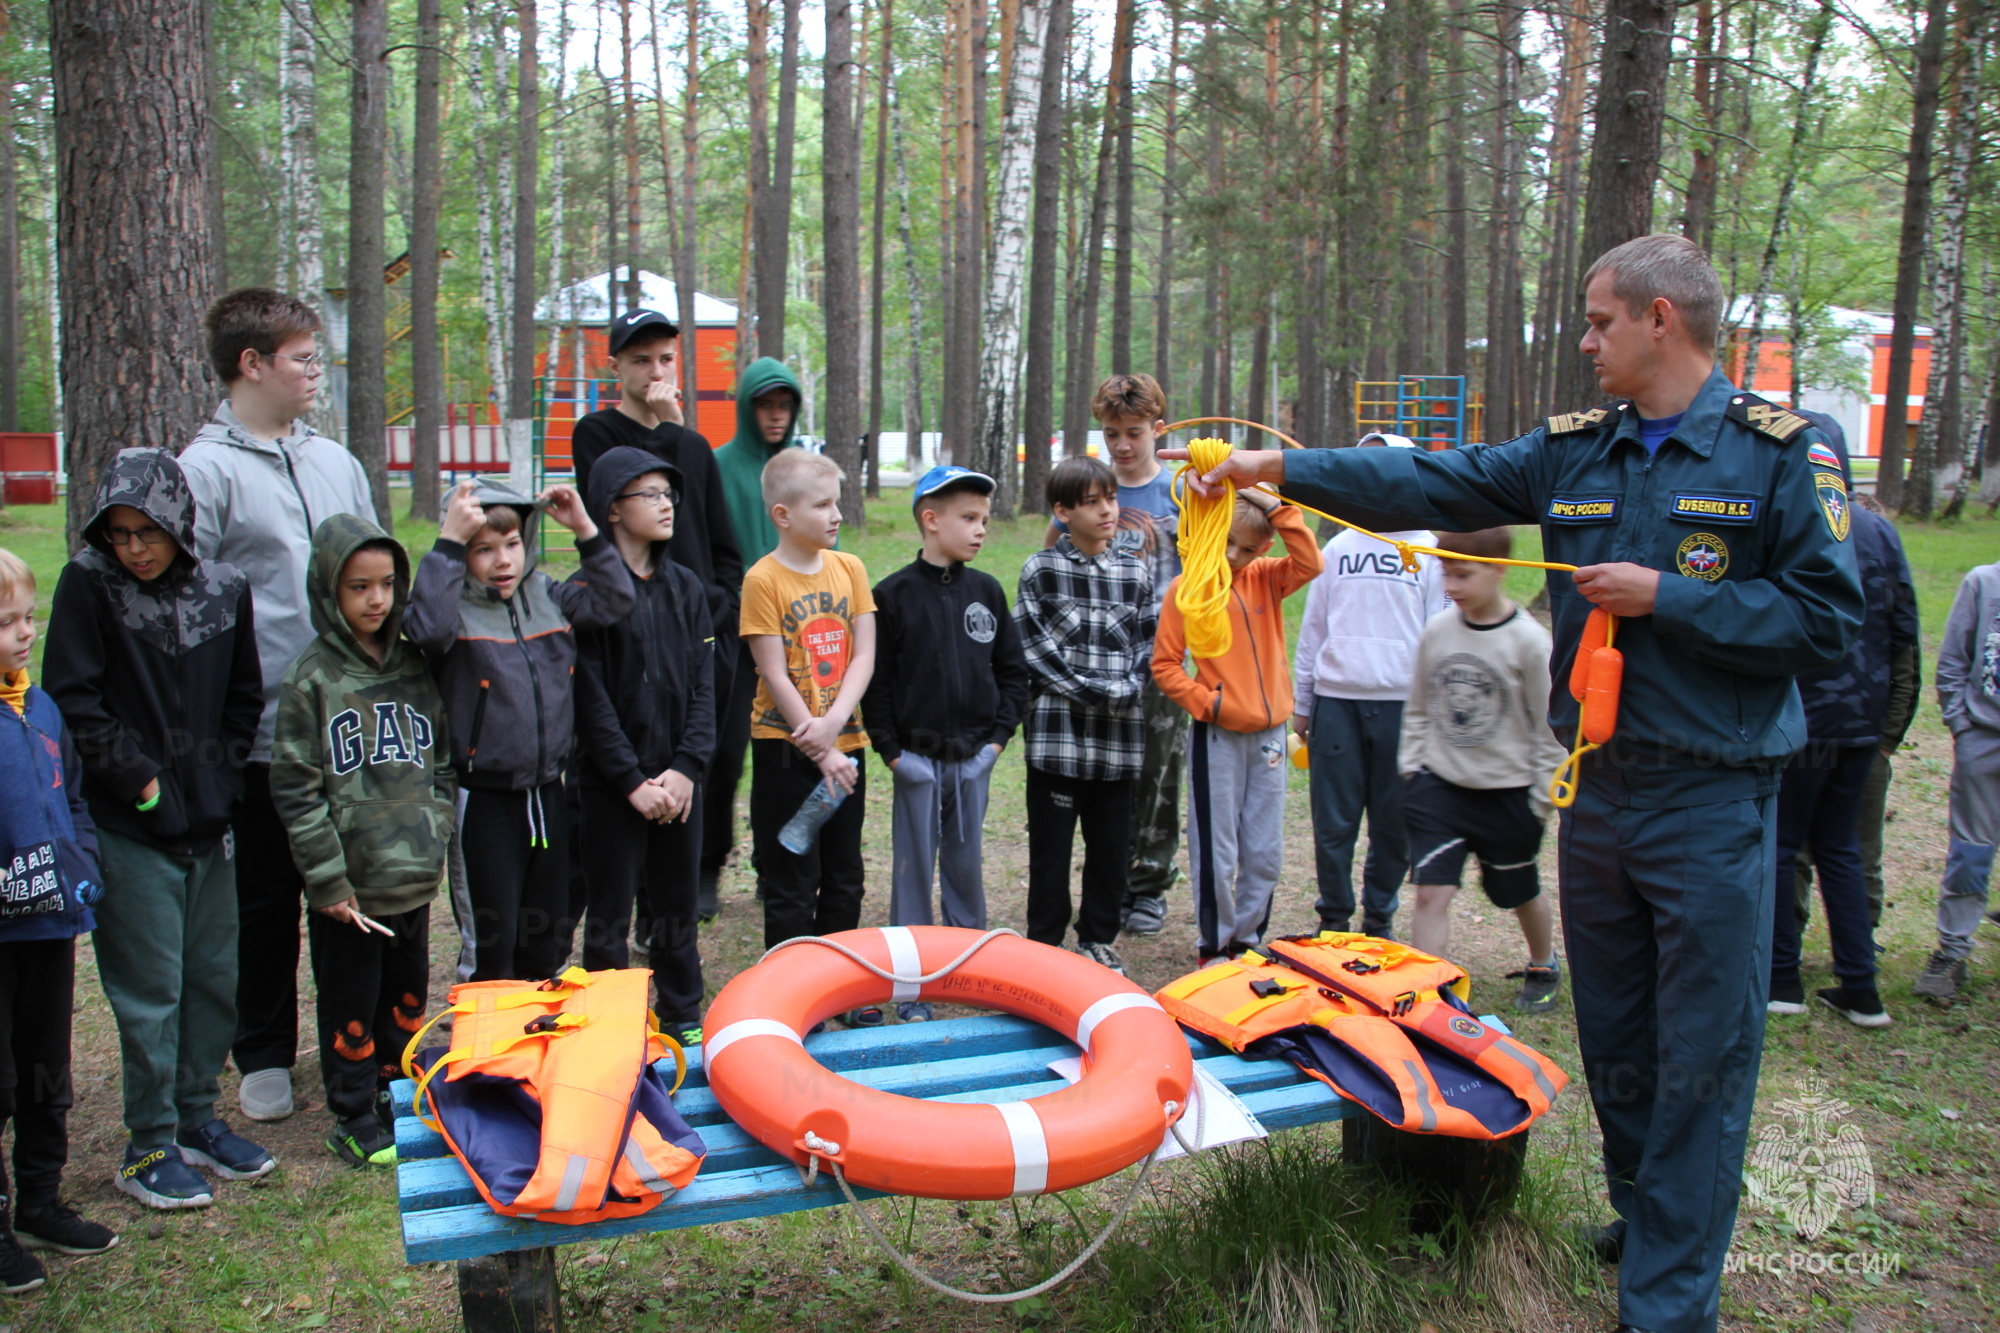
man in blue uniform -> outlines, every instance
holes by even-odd
[[[1607,252],[1586,275],[1587,354],[1610,403],[1560,415],[1511,442],[1432,453],[1392,450],[1239,451],[1196,485],[1211,494],[1223,483],[1277,482],[1291,498],[1378,530],[1539,524],[1547,559],[1580,567],[1548,578],[1556,644],[1550,722],[1567,745],[1579,712],[1565,685],[1592,604],[1619,616],[1616,643],[1626,662],[1616,738],[1583,762],[1580,796],[1563,819],[1559,845],[1562,913],[1582,1056],[1603,1138],[1610,1199],[1621,1220],[1606,1231],[1606,1249],[1622,1246],[1619,1319],[1621,1333],[1708,1333],[1717,1327],[1721,1268],[1732,1234],[1764,1028],[1774,876],[1773,799],[1785,760],[1806,737],[1794,675],[1839,660],[1863,618],[1839,460],[1805,419],[1734,388],[1711,361],[1724,293],[1705,255],[1682,237],[1646,236]]]

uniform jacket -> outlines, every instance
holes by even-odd
[[[1320,574],[1324,563],[1298,508],[1282,504],[1269,516],[1288,553],[1284,559],[1261,558],[1250,562],[1233,578],[1228,609],[1232,647],[1218,659],[1194,659],[1196,674],[1191,678],[1185,669],[1186,633],[1184,618],[1173,594],[1181,579],[1176,576],[1163,602],[1151,663],[1152,674],[1163,692],[1196,720],[1239,732],[1262,731],[1286,722],[1294,710],[1292,682],[1287,658],[1283,600]]]
[[[406,553],[395,547],[396,601],[383,629],[390,647],[381,664],[361,644],[340,612],[336,582],[347,559],[365,542],[387,536],[374,524],[351,515],[335,515],[317,529],[309,581],[319,635],[283,678],[270,787],[312,907],[326,907],[355,896],[361,911],[372,916],[407,912],[429,901],[445,872],[449,842],[457,818],[444,701],[418,652],[401,635],[411,577]]]
[[[55,701],[42,689],[26,686],[23,713],[0,703],[0,852],[7,860],[0,864],[0,943],[72,938],[96,927],[90,905],[101,898],[96,835],[82,792],[83,771]]]
[[[1936,686],[1942,718],[1955,736],[1975,726],[2000,732],[2000,563],[1979,566],[1968,573],[1958,589],[1946,624],[1936,674]]]
[[[483,790],[526,791],[557,780],[567,763],[574,736],[572,676],[577,656],[573,629],[612,625],[633,608],[632,580],[616,549],[602,532],[576,546],[582,565],[574,578],[560,584],[538,569],[540,511],[529,498],[483,479],[474,494],[482,504],[511,506],[520,513],[526,565],[511,598],[467,577],[465,545],[441,537],[419,564],[405,625],[409,637],[431,662],[451,718],[451,760],[464,786]]]
[[[733,439],[715,452],[714,460],[741,552],[744,569],[775,550],[778,535],[762,498],[761,475],[765,464],[782,448],[793,447],[798,415],[796,411],[784,439],[775,445],[764,440],[755,415],[755,397],[778,387],[789,388],[797,396],[801,386],[789,368],[773,358],[760,357],[745,368],[735,390],[737,430]]]
[[[312,533],[327,517],[342,513],[377,518],[362,465],[342,446],[297,420],[279,441],[266,441],[248,433],[225,400],[178,458],[195,502],[195,553],[202,559],[227,563],[251,576],[255,587],[256,620],[265,702],[252,760],[269,761],[278,682],[314,636],[307,585]]]
[[[128,449],[118,453],[100,477],[91,515],[82,532],[86,546],[63,570],[55,591],[44,668],[49,692],[63,712],[88,776],[87,795],[96,825],[176,855],[204,855],[227,832],[263,711],[264,693],[248,578],[234,566],[195,557],[195,505],[177,461],[164,449]],[[143,512],[179,544],[180,553],[166,570],[148,582],[128,574],[105,535],[107,510],[121,504]],[[144,787],[158,779],[158,803],[143,813],[136,806]]]
[[[1395,548],[1386,542],[1342,528],[1322,549],[1323,572],[1308,589],[1298,632],[1294,669],[1294,707],[1309,714],[1314,696],[1369,701],[1402,701],[1410,689],[1416,649],[1427,620],[1449,605],[1442,591],[1441,567],[1434,556],[1418,556],[1418,571],[1406,571]],[[1383,535],[1422,544],[1435,543],[1430,531],[1402,531]]]
[[[715,630],[733,632],[746,562],[741,553],[716,460],[705,438],[684,426],[664,421],[650,430],[613,407],[588,414],[576,424],[572,447],[579,491],[589,495],[595,462],[612,448],[631,447],[646,451],[680,470],[682,499],[676,516],[675,537],[664,547],[670,559],[694,572],[702,587]]]
[[[1637,413],[1624,401],[1562,415],[1510,442],[1434,452],[1389,449],[1300,451],[1287,456],[1287,490],[1309,504],[1376,530],[1420,526],[1462,531],[1529,522],[1541,526],[1546,559],[1578,566],[1626,560],[1662,571],[1654,614],[1621,621],[1616,642],[1626,661],[1618,733],[1611,745],[1583,763],[1584,779],[1612,803],[1665,809],[1765,795],[1775,791],[1779,766],[1805,739],[1805,718],[1793,677],[1840,660],[1859,628],[1863,603],[1850,541],[1848,500],[1835,454],[1805,420],[1739,390],[1713,372],[1655,456],[1639,443]],[[1560,739],[1574,733],[1578,708],[1566,685],[1589,605],[1566,572],[1548,578],[1556,653],[1550,720]]]
[[[1019,631],[998,580],[963,563],[940,567],[920,557],[876,584],[876,666],[861,706],[872,744],[886,762],[906,752],[961,763],[991,744],[1005,745],[1019,725],[1030,683]]]
[[[1028,762],[1048,772],[1085,780],[1120,780],[1138,776],[1144,760],[1145,740],[1141,698],[1157,626],[1157,603],[1149,569],[1138,557],[1115,544],[1094,556],[1085,556],[1065,533],[1054,546],[1030,554],[1021,573],[1014,612],[1030,674],[1031,697],[1025,727]]]
[[[1918,650],[1918,612],[1909,568],[1896,528],[1887,520],[1857,505],[1852,510],[1852,540],[1866,606],[1864,623],[1849,652],[1835,665],[1801,675],[1798,680],[1811,740],[1849,746],[1874,745],[1884,740],[1895,672],[1891,668],[1900,655]]]
[[[649,578],[631,577],[635,605],[628,615],[607,626],[578,631],[577,721],[579,771],[583,782],[627,794],[670,768],[701,785],[716,744],[715,638],[702,588],[694,573],[666,558],[667,542],[653,544],[654,574]],[[606,453],[593,468],[587,505],[601,529],[608,532],[611,499],[638,477],[661,468],[660,459],[644,450],[620,447]]]

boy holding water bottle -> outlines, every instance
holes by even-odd
[[[865,566],[857,557],[833,549],[840,528],[841,469],[826,456],[790,448],[773,455],[761,474],[762,496],[778,535],[777,547],[745,573],[739,628],[760,680],[751,715],[752,782],[750,816],[759,883],[764,903],[766,947],[795,936],[825,934],[857,927],[864,885],[861,839],[865,783],[860,753],[868,743],[858,707],[874,671],[875,607]],[[779,835],[824,781],[841,800],[803,851],[789,850]],[[865,1026],[882,1022],[881,1011],[873,1007],[851,1013],[849,1022]]]

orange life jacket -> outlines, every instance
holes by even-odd
[[[417,1050],[427,1028],[415,1035],[404,1052],[403,1069],[417,1082],[416,1109],[444,1138],[488,1203],[499,1213],[561,1223],[598,1221],[643,1213],[694,1179],[706,1150],[703,1143],[672,1108],[672,1091],[652,1062],[672,1054],[682,1075],[686,1063],[678,1045],[658,1031],[647,1008],[648,969],[587,972],[573,968],[551,981],[466,982],[451,989],[452,1040],[449,1049]]]

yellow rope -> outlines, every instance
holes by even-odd
[[[1178,542],[1184,570],[1176,600],[1186,622],[1189,650],[1198,658],[1222,656],[1232,644],[1226,610],[1230,579],[1226,558],[1226,544],[1233,507],[1233,492],[1227,497],[1203,497],[1185,484],[1189,473],[1199,478],[1223,463],[1233,450],[1226,440],[1207,438],[1189,441],[1190,459],[1176,470],[1173,487],[1181,515]],[[1396,548],[1405,572],[1418,572],[1418,556],[1574,573],[1579,568],[1571,564],[1469,555],[1388,537],[1279,494],[1285,503]],[[1556,808],[1569,808],[1576,799],[1581,759],[1601,746],[1585,741],[1583,707],[1580,701],[1576,744],[1550,782],[1550,797]],[[1269,434],[1295,450],[1305,448],[1297,440],[1267,425],[1238,418],[1214,416],[1183,419],[1164,427],[1161,436],[1190,426],[1225,423],[1242,425]],[[1616,617],[1607,626],[1606,646],[1610,646],[1616,634]]]

